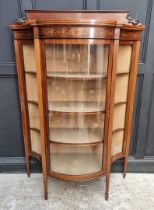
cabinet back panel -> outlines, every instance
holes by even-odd
[[[25,71],[29,71],[36,72],[35,58],[34,45],[33,43],[28,43],[30,44],[23,44],[23,51],[24,63]]]
[[[114,134],[113,134],[112,138],[112,142],[111,155],[113,156],[121,152],[122,152],[123,142],[124,132],[122,131],[120,131],[118,132]]]
[[[31,143],[31,147],[32,151],[33,151],[41,155],[41,151],[40,138],[40,133],[36,131],[32,130],[30,130]]]
[[[114,108],[114,112],[113,123],[113,131],[120,128],[124,128],[125,124],[125,118],[126,106],[124,103],[123,105],[119,105]]]
[[[120,45],[119,47],[118,58],[117,73],[129,73],[130,69],[131,58],[132,52],[132,46],[130,45]]]
[[[28,104],[29,118],[30,124],[30,128],[33,128],[40,129],[39,114],[38,105],[37,104],[29,103]]]
[[[128,85],[129,79],[129,75],[125,75],[123,76],[117,76],[116,84],[115,95],[115,103],[124,102],[128,101],[127,100]]]

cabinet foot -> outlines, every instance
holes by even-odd
[[[128,157],[129,156],[125,157],[124,162],[124,169],[123,178],[127,177],[126,176],[127,169],[128,163]]]
[[[44,195],[44,199],[47,200],[48,200],[48,193],[45,193]]]
[[[107,193],[105,193],[105,200],[107,201],[109,197],[109,194]]]
[[[109,194],[109,182],[110,178],[110,174],[109,172],[106,176],[106,187],[105,196],[105,200],[108,200]]]
[[[30,161],[28,156],[26,159],[26,168],[27,176],[30,177]]]
[[[30,172],[27,171],[27,176],[30,177]]]

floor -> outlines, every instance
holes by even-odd
[[[110,197],[108,201],[104,201],[104,193],[105,179],[103,178],[87,182],[70,182],[60,181],[49,177],[49,198],[46,202],[43,198],[42,174],[32,174],[29,179],[25,174],[0,174],[0,210],[80,210],[124,210],[154,210],[154,174],[127,174],[126,179],[123,179],[122,174],[111,174],[110,191]]]

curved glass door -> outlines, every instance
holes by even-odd
[[[108,56],[109,46],[100,44],[69,44],[47,44],[46,49],[47,88],[48,103],[49,121],[50,158],[50,170],[54,172],[71,175],[82,175],[90,173],[94,173],[102,170],[103,148],[104,125],[106,90]]]

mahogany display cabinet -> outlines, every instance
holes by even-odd
[[[26,17],[17,19],[16,23],[9,25],[13,31],[16,59],[23,129],[25,149],[26,163],[28,176],[30,176],[30,166],[29,161],[30,155],[42,162],[42,166],[44,186],[44,195],[46,200],[48,196],[47,181],[49,176],[65,180],[73,180],[75,181],[88,180],[102,176],[106,176],[106,184],[105,199],[108,199],[110,172],[112,163],[120,158],[124,158],[124,178],[126,174],[130,140],[135,89],[141,34],[144,28],[137,19],[133,19],[128,15],[128,11],[51,11],[29,10],[26,13]]]

